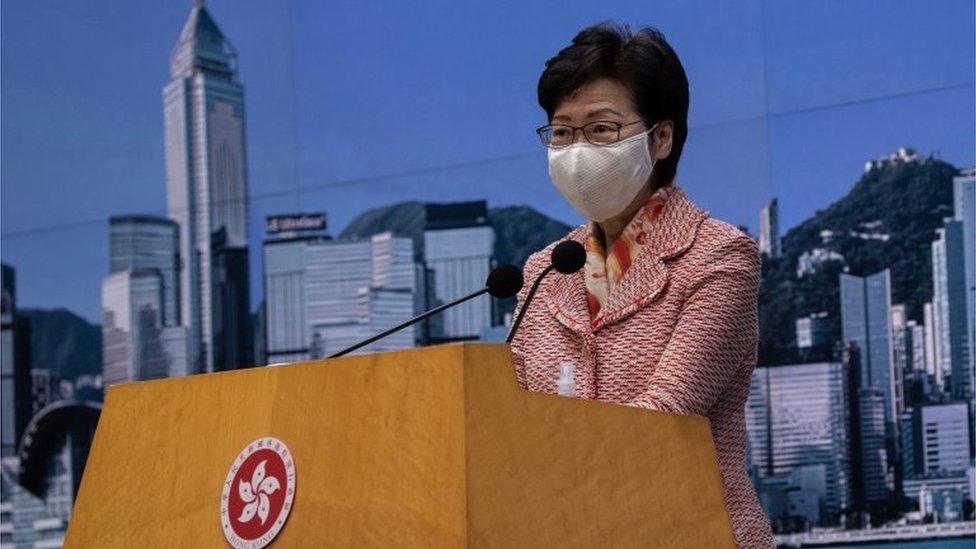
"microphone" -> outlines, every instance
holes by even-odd
[[[486,281],[485,287],[448,303],[439,306],[378,334],[331,355],[326,358],[337,358],[349,353],[423,320],[444,310],[479,296],[485,293],[497,298],[506,298],[514,296],[519,292],[524,284],[523,272],[513,265],[502,265],[492,270]]]
[[[586,262],[586,253],[582,244],[572,240],[567,240],[558,244],[552,249],[551,262],[538,276],[532,286],[505,342],[511,343],[536,292],[544,277],[553,270],[563,274],[571,274],[580,270]]]

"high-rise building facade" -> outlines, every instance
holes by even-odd
[[[966,170],[954,179],[954,218],[961,223],[963,250],[963,254],[966,300],[967,332],[967,355],[969,360],[970,380],[969,385],[971,394],[976,391],[976,166]]]
[[[180,227],[180,254],[183,264],[180,274],[180,323],[188,328],[192,372],[214,371],[248,364],[250,344],[247,269],[239,268],[241,263],[246,266],[248,240],[247,171],[245,139],[244,89],[237,79],[237,54],[202,3],[198,2],[192,9],[172,53],[170,61],[171,82],[163,89],[168,214]],[[225,345],[237,345],[241,348],[227,349]]]
[[[264,242],[264,264],[266,351],[268,363],[290,362],[326,356],[411,318],[415,313],[418,282],[412,240],[382,233],[368,239],[351,241],[336,241],[321,235],[310,235],[268,240]],[[414,347],[417,338],[415,329],[406,329],[364,348],[361,352],[388,350]]]
[[[103,379],[105,384],[160,378],[187,374],[188,355],[186,331],[182,326],[166,326],[162,324],[163,312],[164,280],[157,269],[140,269],[120,271],[108,276],[103,282],[102,293],[103,321],[102,325]]]
[[[190,374],[187,329],[180,324],[180,281],[179,226],[170,219],[140,215],[113,217],[110,221],[109,275],[103,282],[102,294],[103,316],[103,368],[106,384]]]
[[[884,501],[888,498],[891,486],[889,481],[890,459],[889,429],[887,425],[886,414],[888,410],[887,396],[882,390],[872,387],[861,387],[857,393],[857,415],[855,419],[858,425],[857,442],[853,450],[858,453],[858,483],[863,501],[869,503]]]
[[[902,415],[905,410],[927,400],[933,389],[932,380],[926,371],[925,340],[924,328],[915,321],[908,319],[907,308],[904,304],[892,305],[891,313],[893,360],[895,380],[896,407]]]
[[[13,456],[31,414],[30,399],[30,370],[31,366],[29,321],[17,315],[15,269],[3,263],[0,278],[2,289],[0,297],[0,408],[0,457]]]
[[[971,397],[972,372],[970,358],[967,312],[967,297],[965,263],[965,247],[964,225],[962,221],[946,217],[942,227],[936,230],[936,239],[931,243],[932,256],[933,298],[937,360],[954,398],[966,399]]]
[[[426,227],[424,233],[424,261],[430,273],[430,282],[427,288],[427,308],[431,308],[451,301],[484,287],[493,262],[495,239],[495,231],[488,222],[486,202],[481,201],[455,204],[427,204],[426,209]],[[484,295],[447,310],[431,326],[430,340],[435,341],[477,339],[485,329],[492,326],[493,314],[491,298]]]
[[[939,363],[937,324],[935,313],[935,308],[932,302],[927,302],[923,304],[923,321],[925,362],[926,372],[930,375],[936,388],[941,391],[944,386],[941,367]]]
[[[263,275],[265,302],[265,346],[266,360],[269,364],[291,362],[307,359],[309,351],[310,336],[306,328],[305,313],[305,246],[320,242],[325,242],[325,238],[312,237],[306,238],[265,241],[263,248]]]
[[[759,246],[760,252],[772,257],[778,257],[781,253],[781,243],[779,235],[779,226],[778,203],[775,197],[762,207],[760,218],[760,225]]]
[[[156,270],[162,281],[162,300],[161,325],[174,326],[180,324],[180,290],[179,285],[180,263],[179,227],[172,219],[143,215],[129,215],[110,217],[109,228],[109,273],[116,273],[128,270]]]
[[[960,473],[966,471],[970,465],[970,436],[968,424],[968,407],[966,402],[958,401],[945,403],[930,403],[917,406],[912,411],[911,420],[913,448],[913,474],[920,475],[948,472]]]
[[[860,352],[860,388],[872,387],[882,392],[884,400],[884,419],[890,430],[889,434],[894,435],[894,426],[900,416],[898,394],[896,390],[897,374],[895,370],[891,320],[892,316],[890,271],[886,269],[863,278],[844,273],[840,274],[840,288],[843,342],[855,342]]]
[[[823,485],[819,492],[821,515],[836,520],[842,509],[852,504],[851,442],[849,433],[847,372],[843,363],[824,362],[757,368],[753,374],[750,392],[745,408],[750,464],[765,483],[776,477],[786,477],[801,469],[808,473],[820,469]]]

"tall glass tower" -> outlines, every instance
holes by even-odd
[[[180,274],[181,324],[187,327],[190,335],[191,373],[229,369],[250,364],[247,256],[247,188],[244,91],[237,79],[237,53],[215,23],[202,1],[197,0],[170,56],[171,80],[163,89],[168,215],[179,224],[182,267]]]
[[[179,247],[179,226],[170,219],[143,215],[112,216],[109,225],[109,249],[110,274],[132,269],[156,269],[162,280],[163,303],[161,325],[172,326],[180,324],[179,305],[179,288],[177,279],[180,264]]]
[[[843,341],[856,343],[861,352],[860,386],[877,389],[883,394],[885,423],[893,430],[900,413],[895,386],[897,376],[894,367],[894,352],[892,338],[891,311],[890,270],[886,269],[863,278],[844,273],[840,275],[840,288]]]

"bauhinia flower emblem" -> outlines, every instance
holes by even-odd
[[[241,499],[245,504],[241,514],[237,519],[241,524],[251,521],[256,515],[260,518],[262,526],[266,521],[270,510],[270,503],[269,496],[281,488],[280,483],[274,476],[266,476],[266,468],[267,459],[259,463],[252,474],[250,483],[243,479],[239,481],[238,492]]]

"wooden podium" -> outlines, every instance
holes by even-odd
[[[734,547],[709,425],[705,419],[525,391],[516,386],[508,345],[457,344],[379,354],[110,386],[66,538],[66,547],[227,547],[219,512],[225,477],[240,450],[258,437],[274,437],[286,443],[294,458],[297,482],[291,513],[272,547]]]

